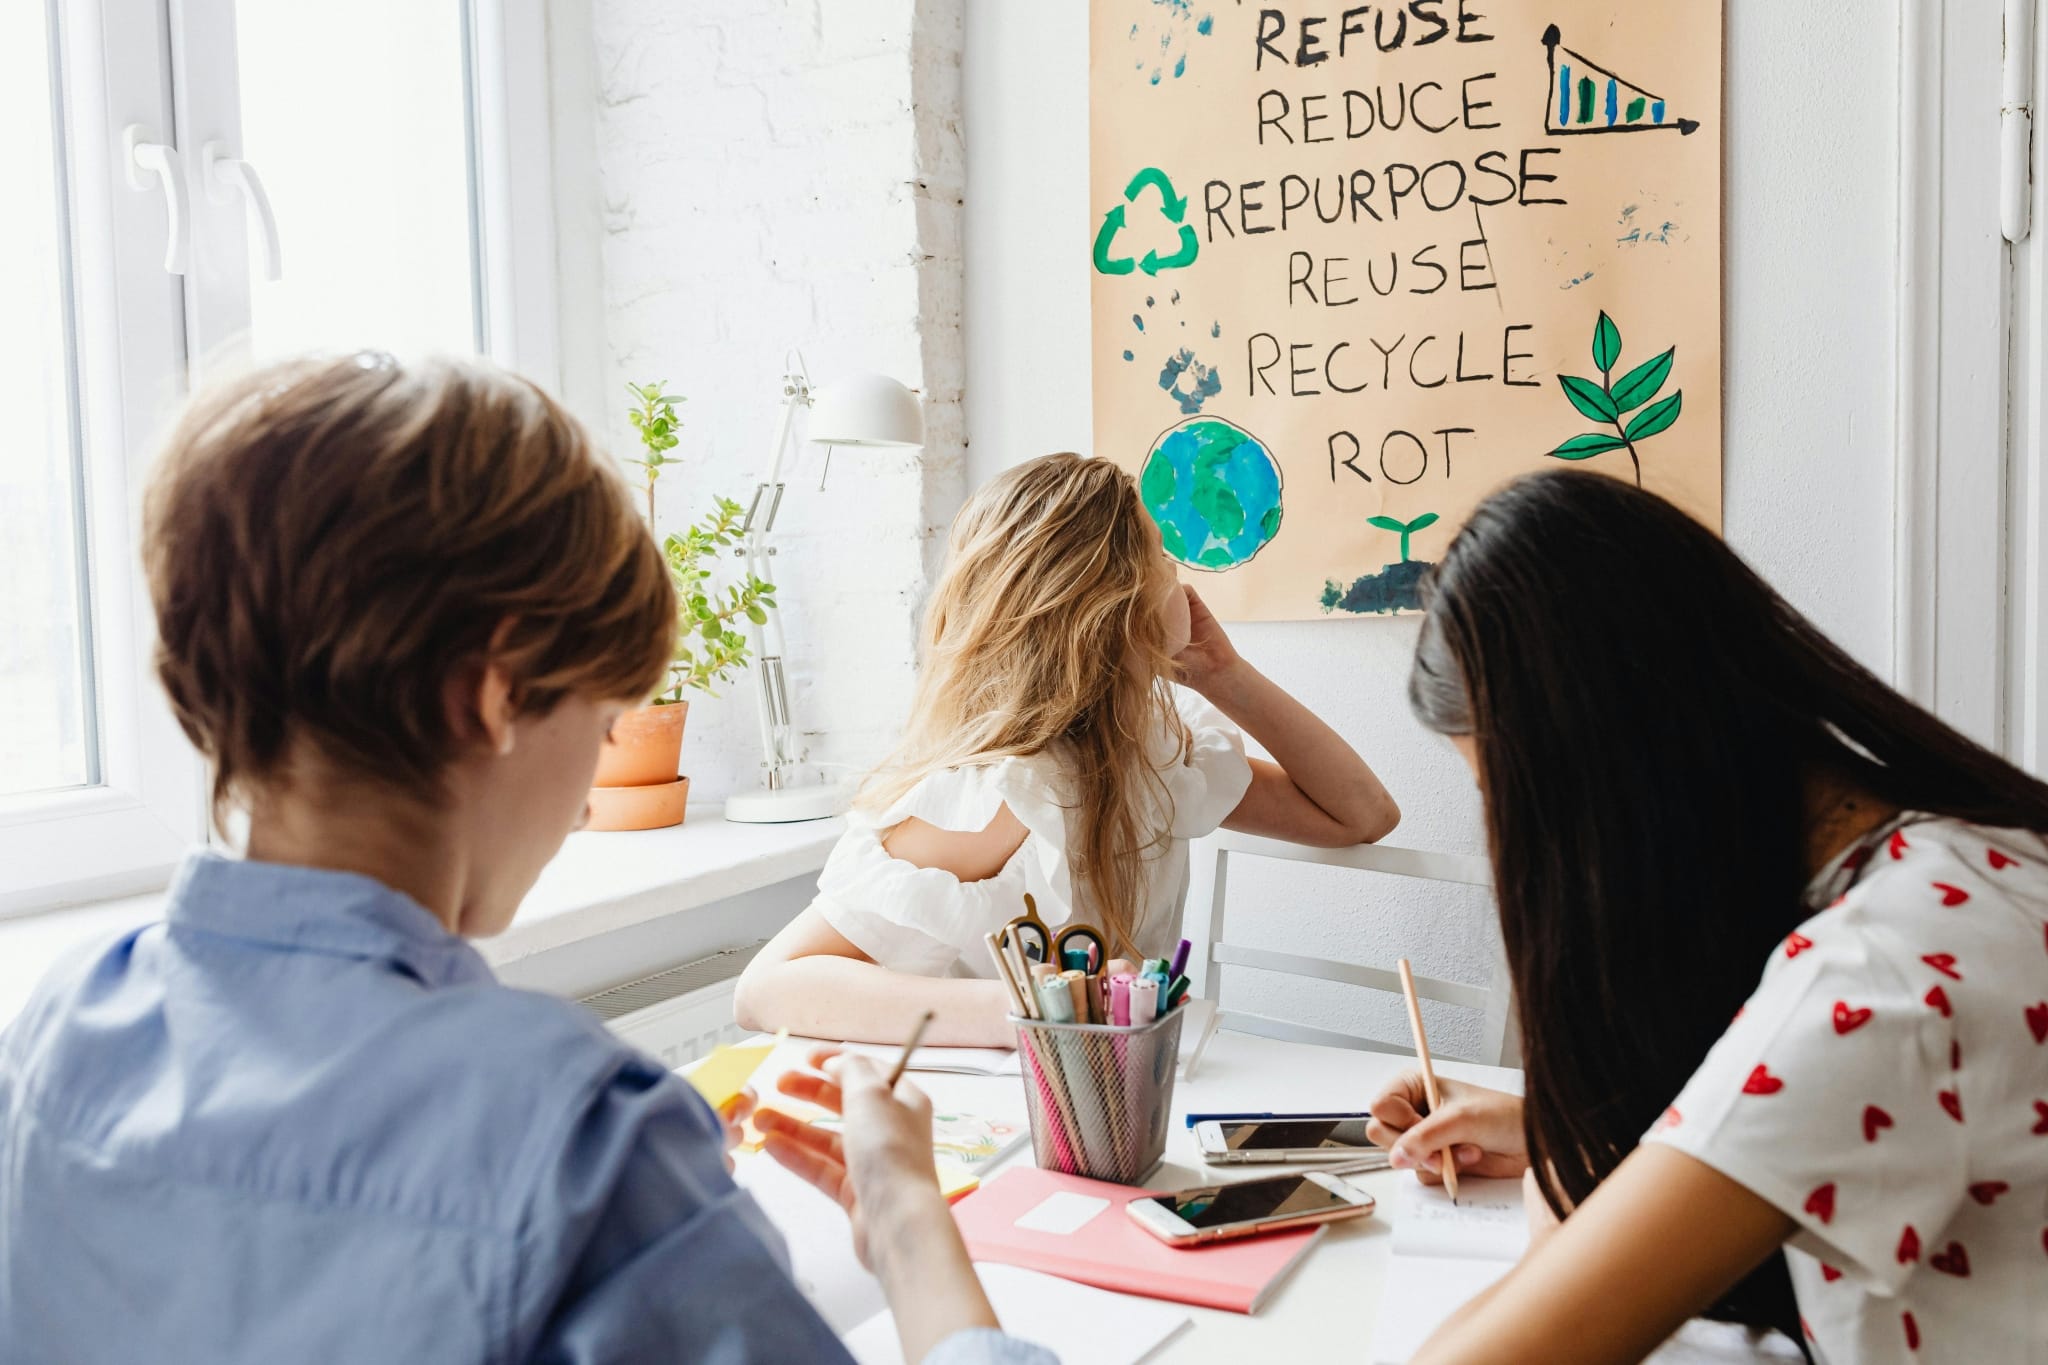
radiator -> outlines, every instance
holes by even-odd
[[[747,1035],[734,1021],[733,997],[736,979],[766,941],[728,950],[615,986],[581,999],[581,1003],[595,1012],[618,1036],[675,1069],[700,1059],[718,1045]]]

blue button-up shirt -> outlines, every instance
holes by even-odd
[[[0,1359],[10,1362],[547,1361],[846,1361],[844,1349],[790,1280],[781,1238],[724,1169],[722,1125],[692,1089],[568,1002],[499,985],[476,952],[415,902],[365,877],[197,854],[171,890],[166,919],[55,969],[0,1041]],[[1051,1359],[992,1332],[953,1336],[930,1357],[956,1364]]]

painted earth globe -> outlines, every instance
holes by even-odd
[[[1225,419],[1198,415],[1171,427],[1153,444],[1140,476],[1141,499],[1160,529],[1165,549],[1175,560],[1200,570],[1223,571],[1248,562],[1275,537],[1282,519],[1282,476],[1275,459],[1253,435]]]

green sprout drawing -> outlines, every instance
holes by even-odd
[[[1368,518],[1369,524],[1380,529],[1398,533],[1400,537],[1401,562],[1406,563],[1410,561],[1410,538],[1413,533],[1435,524],[1439,519],[1438,513],[1424,513],[1410,522],[1404,523],[1395,518],[1377,515]]]
[[[1578,461],[1618,449],[1627,449],[1639,488],[1642,483],[1642,471],[1637,443],[1669,429],[1681,412],[1682,390],[1651,404],[1673,369],[1675,346],[1630,370],[1617,381],[1610,373],[1620,357],[1623,342],[1615,322],[1602,310],[1593,334],[1592,356],[1603,377],[1599,383],[1568,375],[1559,375],[1559,382],[1574,407],[1588,418],[1615,426],[1617,434],[1589,433],[1573,437],[1547,453],[1555,458]]]

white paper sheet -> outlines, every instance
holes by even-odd
[[[1405,1179],[1394,1201],[1392,1239],[1370,1357],[1374,1365],[1398,1365],[1410,1359],[1445,1320],[1508,1273],[1527,1247],[1528,1233],[1521,1181],[1462,1178],[1456,1205],[1442,1189]],[[1732,1325],[1694,1319],[1648,1358],[1648,1365],[1745,1365],[1760,1361],[1804,1362],[1794,1342],[1775,1334],[1759,1337]]]
[[[977,1262],[976,1271],[1005,1331],[1048,1348],[1066,1365],[1136,1365],[1152,1355],[1191,1324],[1186,1310],[1163,1302],[1120,1295],[1007,1265]],[[905,1365],[892,1315],[885,1310],[844,1335],[844,1344],[860,1365]]]

